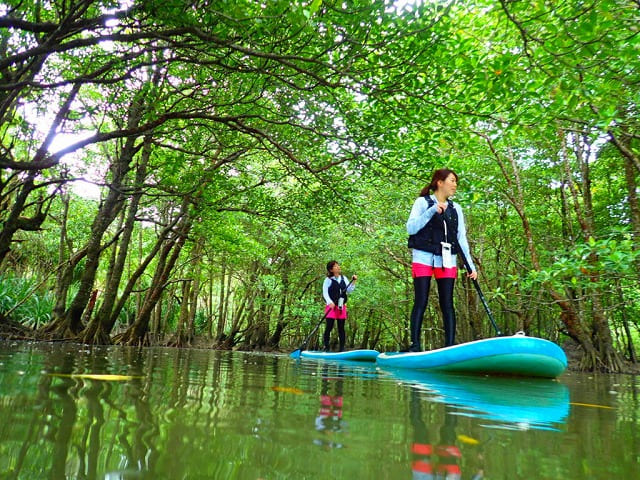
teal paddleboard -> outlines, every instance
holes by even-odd
[[[553,342],[538,338],[517,334],[512,336],[484,339],[425,352],[399,352],[381,353],[376,359],[376,363],[382,367],[404,368],[438,372],[454,372],[511,375],[554,378],[562,374],[567,369],[567,359],[563,350]]]
[[[360,349],[351,351],[335,352],[313,351],[305,350],[301,351],[299,355],[301,358],[312,359],[339,360],[374,362],[380,353],[375,350]]]

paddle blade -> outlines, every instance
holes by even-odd
[[[301,356],[301,350],[300,348],[294,351],[290,354],[290,357],[294,359],[299,359]]]

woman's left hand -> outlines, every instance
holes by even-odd
[[[478,276],[477,270],[476,272],[475,270],[470,273],[467,273],[467,276],[473,280],[476,280]]]

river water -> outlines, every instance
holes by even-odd
[[[640,479],[639,377],[565,373],[557,380],[431,374],[377,368],[375,364],[338,363],[291,359],[287,356],[187,349],[100,347],[64,344],[0,342],[0,479],[356,479]]]

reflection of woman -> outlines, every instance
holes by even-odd
[[[410,415],[413,428],[413,442],[411,447],[412,459],[412,478],[416,480],[437,479],[455,480],[463,478],[460,465],[462,458],[462,452],[456,444],[457,439],[456,432],[457,416],[445,406],[444,422],[440,429],[440,441],[434,446],[430,441],[428,429],[422,418],[420,393],[416,390],[411,390]],[[470,480],[479,480],[483,478],[483,471],[480,467]]]
[[[433,478],[433,469],[431,456],[433,452],[433,448],[430,442],[427,428],[422,418],[421,409],[421,402],[417,390],[411,390],[410,415],[413,428],[413,442],[411,446],[412,460],[412,478],[416,479],[422,479]]]
[[[345,330],[345,321],[347,318],[347,294],[354,290],[357,276],[353,274],[351,282],[347,283],[346,279],[341,273],[341,268],[337,261],[333,260],[327,263],[327,276],[323,283],[323,296],[326,302],[325,311],[326,324],[323,338],[324,348],[325,351],[330,351],[330,335],[336,321],[338,325],[339,347],[340,352],[344,351],[346,337]]]
[[[343,379],[340,377],[329,377],[328,369],[324,369],[321,387],[320,404],[318,414],[315,421],[315,427],[317,431],[323,433],[323,438],[318,438],[314,440],[314,444],[330,448],[341,448],[345,445],[338,441],[340,438],[333,438],[334,434],[345,432],[346,427],[346,423],[343,419]],[[332,392],[331,386],[335,387]]]
[[[457,275],[456,254],[461,249],[470,264],[472,272],[468,276],[473,279],[477,279],[477,272],[472,262],[467,239],[464,218],[460,206],[448,199],[456,193],[458,177],[451,169],[439,169],[434,172],[431,182],[420,193],[413,206],[406,225],[409,236],[409,247],[413,249],[412,258],[412,274],[414,281],[414,302],[410,322],[411,344],[408,351],[417,352],[421,351],[421,329],[424,313],[427,306],[431,277],[435,277],[438,288],[439,302],[443,317],[445,336],[445,346],[454,345],[456,322],[453,300],[454,283]]]
[[[461,450],[455,445],[456,439],[455,429],[457,420],[457,416],[445,411],[444,423],[440,430],[440,441],[435,450],[435,454],[437,458],[437,471],[439,478],[453,479],[457,479],[461,478],[461,473],[460,463],[462,456]]]

